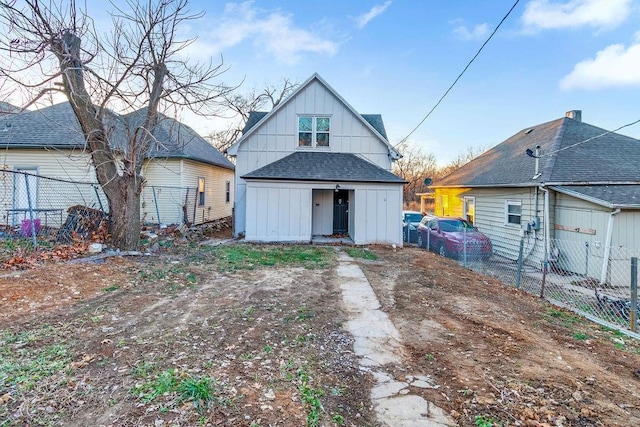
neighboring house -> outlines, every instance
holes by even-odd
[[[250,241],[275,241],[308,242],[319,236],[338,236],[350,238],[354,244],[384,243],[402,245],[401,220],[403,179],[390,172],[392,162],[401,156],[389,143],[380,115],[360,115],[318,75],[314,74],[271,111],[252,113],[239,140],[226,151],[236,159],[235,233]]]
[[[517,259],[522,230],[525,241],[524,254],[532,261],[541,262],[548,258],[557,268],[599,279],[601,283],[612,282],[628,284],[629,277],[607,277],[607,264],[619,261],[611,259],[611,247],[640,250],[640,140],[607,131],[581,121],[581,110],[567,112],[566,117],[524,129],[432,185],[435,192],[435,211],[437,215],[466,217],[493,240],[494,254],[511,259]],[[629,266],[622,265],[610,271],[629,272]],[[629,263],[627,258],[619,262]]]
[[[42,211],[65,209],[77,203],[97,208],[101,202],[106,210],[106,199],[100,188],[86,185],[75,185],[69,182],[97,182],[94,169],[79,125],[69,104],[63,103],[41,109],[0,116],[0,164],[5,171],[26,172],[32,175],[4,173],[0,188],[0,212],[9,224],[20,220],[16,217],[30,205]],[[153,131],[154,142],[144,161],[143,172],[146,182],[141,199],[141,219],[151,223],[180,224],[185,222],[198,224],[232,215],[234,170],[233,164],[189,127],[160,113]],[[112,113],[107,116],[106,123],[115,152],[124,145],[127,134],[135,130],[135,126],[141,122],[144,110],[122,116]],[[60,179],[55,185],[34,175]]]

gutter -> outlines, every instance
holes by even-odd
[[[621,211],[619,207],[611,212],[608,223],[606,240],[605,245],[605,250],[603,258],[603,262],[600,281],[600,285],[605,284],[606,280],[607,272],[607,268],[609,263],[611,251],[611,245],[613,229],[614,221],[614,217]]]

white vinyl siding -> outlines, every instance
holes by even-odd
[[[160,222],[168,224],[178,224],[183,223],[185,213],[183,207],[186,203],[187,209],[186,216],[188,221],[198,224],[226,217],[232,215],[232,205],[226,202],[226,181],[233,182],[234,171],[228,169],[184,159],[158,159],[147,162],[145,166],[145,176],[147,184],[143,192],[143,208],[142,217],[153,223],[158,223],[155,205],[156,201],[160,208]],[[197,189],[200,177],[205,179],[205,205],[200,205]],[[153,189],[154,185],[156,190],[156,199],[154,202]],[[233,196],[231,191],[231,201]]]
[[[45,149],[10,149],[3,153],[3,168],[8,171],[22,171],[52,178],[71,181],[96,182],[96,177],[88,156],[80,151]],[[35,215],[42,216],[41,220],[49,226],[59,226],[66,216],[66,209],[71,206],[80,204],[98,208],[96,192],[91,185],[77,185],[50,180],[28,177],[32,208],[42,210]],[[26,182],[23,174],[14,174],[9,172],[2,175],[0,182],[0,213],[3,223],[9,223],[13,225],[25,218],[24,213],[12,211],[12,209],[24,209],[29,205],[26,196],[19,193],[26,191]],[[100,188],[98,194],[105,200]]]

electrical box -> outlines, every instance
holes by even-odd
[[[532,225],[532,229],[536,231],[540,230],[540,218],[538,217],[534,217],[532,220],[533,224]]]

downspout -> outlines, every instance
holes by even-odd
[[[551,252],[550,235],[550,223],[549,216],[550,218],[549,198],[549,190],[544,187],[544,185],[540,185],[539,187],[544,193],[544,210],[543,214],[544,228],[545,250],[544,261],[547,266],[549,261],[549,256]]]
[[[611,212],[608,223],[604,254],[603,259],[603,263],[602,267],[600,283],[601,285],[605,284],[606,280],[607,272],[611,250],[611,245],[613,229],[614,221],[614,216],[621,212],[620,207]]]

